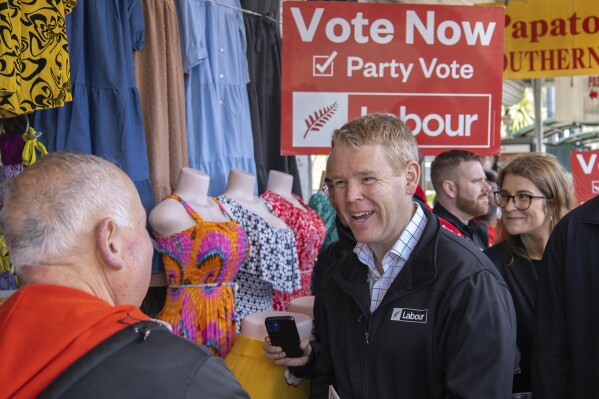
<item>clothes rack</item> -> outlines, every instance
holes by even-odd
[[[232,6],[227,4],[225,4],[215,0],[204,0],[204,1],[228,8],[248,14],[264,18],[273,22],[278,23],[278,21],[271,17],[263,15],[259,13],[241,8]]]

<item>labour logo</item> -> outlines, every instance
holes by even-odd
[[[394,308],[391,316],[391,320],[396,321],[406,322],[421,323],[427,323],[427,317],[428,309],[420,310],[421,309],[399,308]]]

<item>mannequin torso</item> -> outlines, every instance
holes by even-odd
[[[223,212],[213,198],[207,195],[209,186],[209,176],[199,171],[187,167],[183,167],[180,172],[177,187],[173,194],[178,196],[188,203],[205,222],[225,222],[231,220]],[[179,232],[194,226],[196,222],[193,218],[180,202],[172,198],[166,198],[152,209],[148,218],[149,223],[152,229],[159,235],[166,236]]]
[[[270,225],[277,228],[287,228],[286,224],[272,213],[270,211],[263,199],[254,195],[254,188],[256,184],[256,177],[248,172],[236,169],[231,169],[228,180],[227,186],[225,191],[222,195],[232,199],[248,210],[264,219]]]
[[[312,271],[315,260],[326,236],[326,226],[318,214],[303,203],[300,197],[293,195],[291,191],[293,180],[292,176],[281,172],[270,170],[267,189],[261,196],[269,203],[275,214],[289,226],[293,231],[301,272],[301,289],[290,294],[274,291],[273,296],[273,309],[286,311],[290,300],[296,297],[310,295],[310,284]]]
[[[293,176],[279,171],[274,170],[270,170],[268,180],[267,186],[267,190],[274,192],[293,204],[296,207],[300,209],[305,211],[307,209],[292,195]]]

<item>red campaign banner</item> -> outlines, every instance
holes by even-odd
[[[414,132],[422,155],[435,155],[449,148],[467,149],[483,155],[499,154],[500,147],[501,102],[502,88],[504,24],[505,12],[504,7],[484,7],[362,3],[308,2],[284,2],[283,7],[282,102],[281,155],[329,154],[332,132],[348,121],[369,113],[380,112],[392,113],[402,118]]]
[[[599,151],[571,151],[571,168],[575,193],[575,196],[579,204],[585,202],[599,194]]]

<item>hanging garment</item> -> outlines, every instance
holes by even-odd
[[[11,270],[11,261],[10,257],[4,236],[0,228],[0,290],[15,290],[19,288],[18,284]]]
[[[24,170],[24,166],[22,162],[18,164],[8,165],[0,165],[0,181],[9,180],[13,179],[15,177],[19,174]]]
[[[139,95],[136,86],[134,73],[133,52],[142,48],[144,39],[144,22],[140,0],[84,0],[66,17],[67,35],[72,39],[69,45],[73,101],[60,108],[36,112],[32,121],[35,129],[44,133],[40,139],[50,152],[66,150],[98,155],[117,164],[133,181],[137,188],[145,208],[150,211],[154,204],[150,182],[145,135],[142,121]]]
[[[242,263],[246,260],[248,252],[247,236],[241,226],[234,220],[223,222],[205,222],[180,196],[172,195],[167,197],[175,199],[181,203],[196,222],[194,226],[175,234],[168,236],[155,235],[164,264],[168,286],[166,303],[157,318],[172,325],[174,333],[190,340],[206,346],[217,356],[225,357],[233,345],[236,333],[236,323],[232,282]],[[223,212],[228,215],[223,206],[215,200]]]
[[[304,399],[308,398],[310,385],[309,380],[298,379],[290,375],[286,367],[277,366],[270,360],[266,359],[263,348],[264,341],[245,336],[239,335],[233,348],[226,358],[225,362],[237,379],[243,388],[247,391],[251,398],[270,399]]]
[[[242,8],[263,16],[259,16],[251,13],[243,13],[247,43],[247,53],[250,81],[247,87],[254,142],[254,153],[257,171],[258,189],[261,194],[266,190],[269,170],[278,170],[294,176],[292,192],[302,197],[299,173],[295,156],[281,156],[281,63],[280,6],[280,1],[246,0],[240,0]]]
[[[274,310],[279,310],[286,311],[289,303],[293,299],[298,297],[311,295],[310,285],[312,278],[312,273],[315,261],[325,239],[327,231],[325,224],[317,213],[306,205],[300,197],[294,195],[295,199],[299,202],[303,209],[298,208],[292,203],[278,194],[268,190],[261,195],[271,206],[275,214],[292,229],[294,235],[299,261],[299,265],[301,272],[301,288],[290,294],[275,290],[273,294],[273,306]]]
[[[150,175],[155,203],[174,191],[180,169],[188,164],[186,123],[185,118],[185,92],[177,16],[173,0],[142,0],[145,23],[145,39],[144,48],[134,53],[136,82],[140,94],[143,120],[146,136]]]
[[[224,191],[230,168],[241,169],[255,175],[254,151],[247,91],[247,84],[249,79],[246,53],[245,30],[238,0],[219,0],[219,4],[205,0],[176,0],[183,61],[183,68],[186,73],[185,81],[189,166],[208,174],[211,179],[209,194],[215,196]]]
[[[0,37],[0,51],[2,58],[0,65],[0,117],[5,118],[29,113],[36,110],[59,107],[72,100],[67,35],[65,27],[65,15],[71,12],[77,0],[38,0],[34,1],[4,1],[0,11],[0,28],[3,33]]]
[[[334,242],[338,241],[339,238],[336,226],[336,213],[327,195],[319,191],[314,194],[311,197],[308,204],[321,218],[325,224],[327,229],[327,233],[322,249],[324,249]]]
[[[0,184],[13,179],[25,169],[22,160],[22,154],[25,143],[20,133],[14,134],[5,130],[0,135],[0,158],[3,164],[0,167]],[[1,224],[0,226],[0,290],[14,290],[19,288],[18,282],[12,272],[12,264],[7,245],[3,233]],[[5,120],[1,125],[10,125]],[[4,200],[0,198],[0,210],[2,207],[2,201]]]
[[[290,227],[280,228],[273,227],[261,217],[250,211],[231,198],[223,195],[217,198],[230,210],[233,216],[246,232],[250,245],[250,255],[240,268],[235,280],[239,286],[239,290],[234,302],[239,329],[241,320],[247,315],[252,313],[273,310],[272,294],[273,290],[290,293],[301,287],[297,252],[293,232]]]
[[[30,126],[28,115],[22,115],[24,116],[0,120],[0,158],[3,165],[11,165],[22,164],[23,160],[22,156],[25,145],[23,134],[28,132]]]

